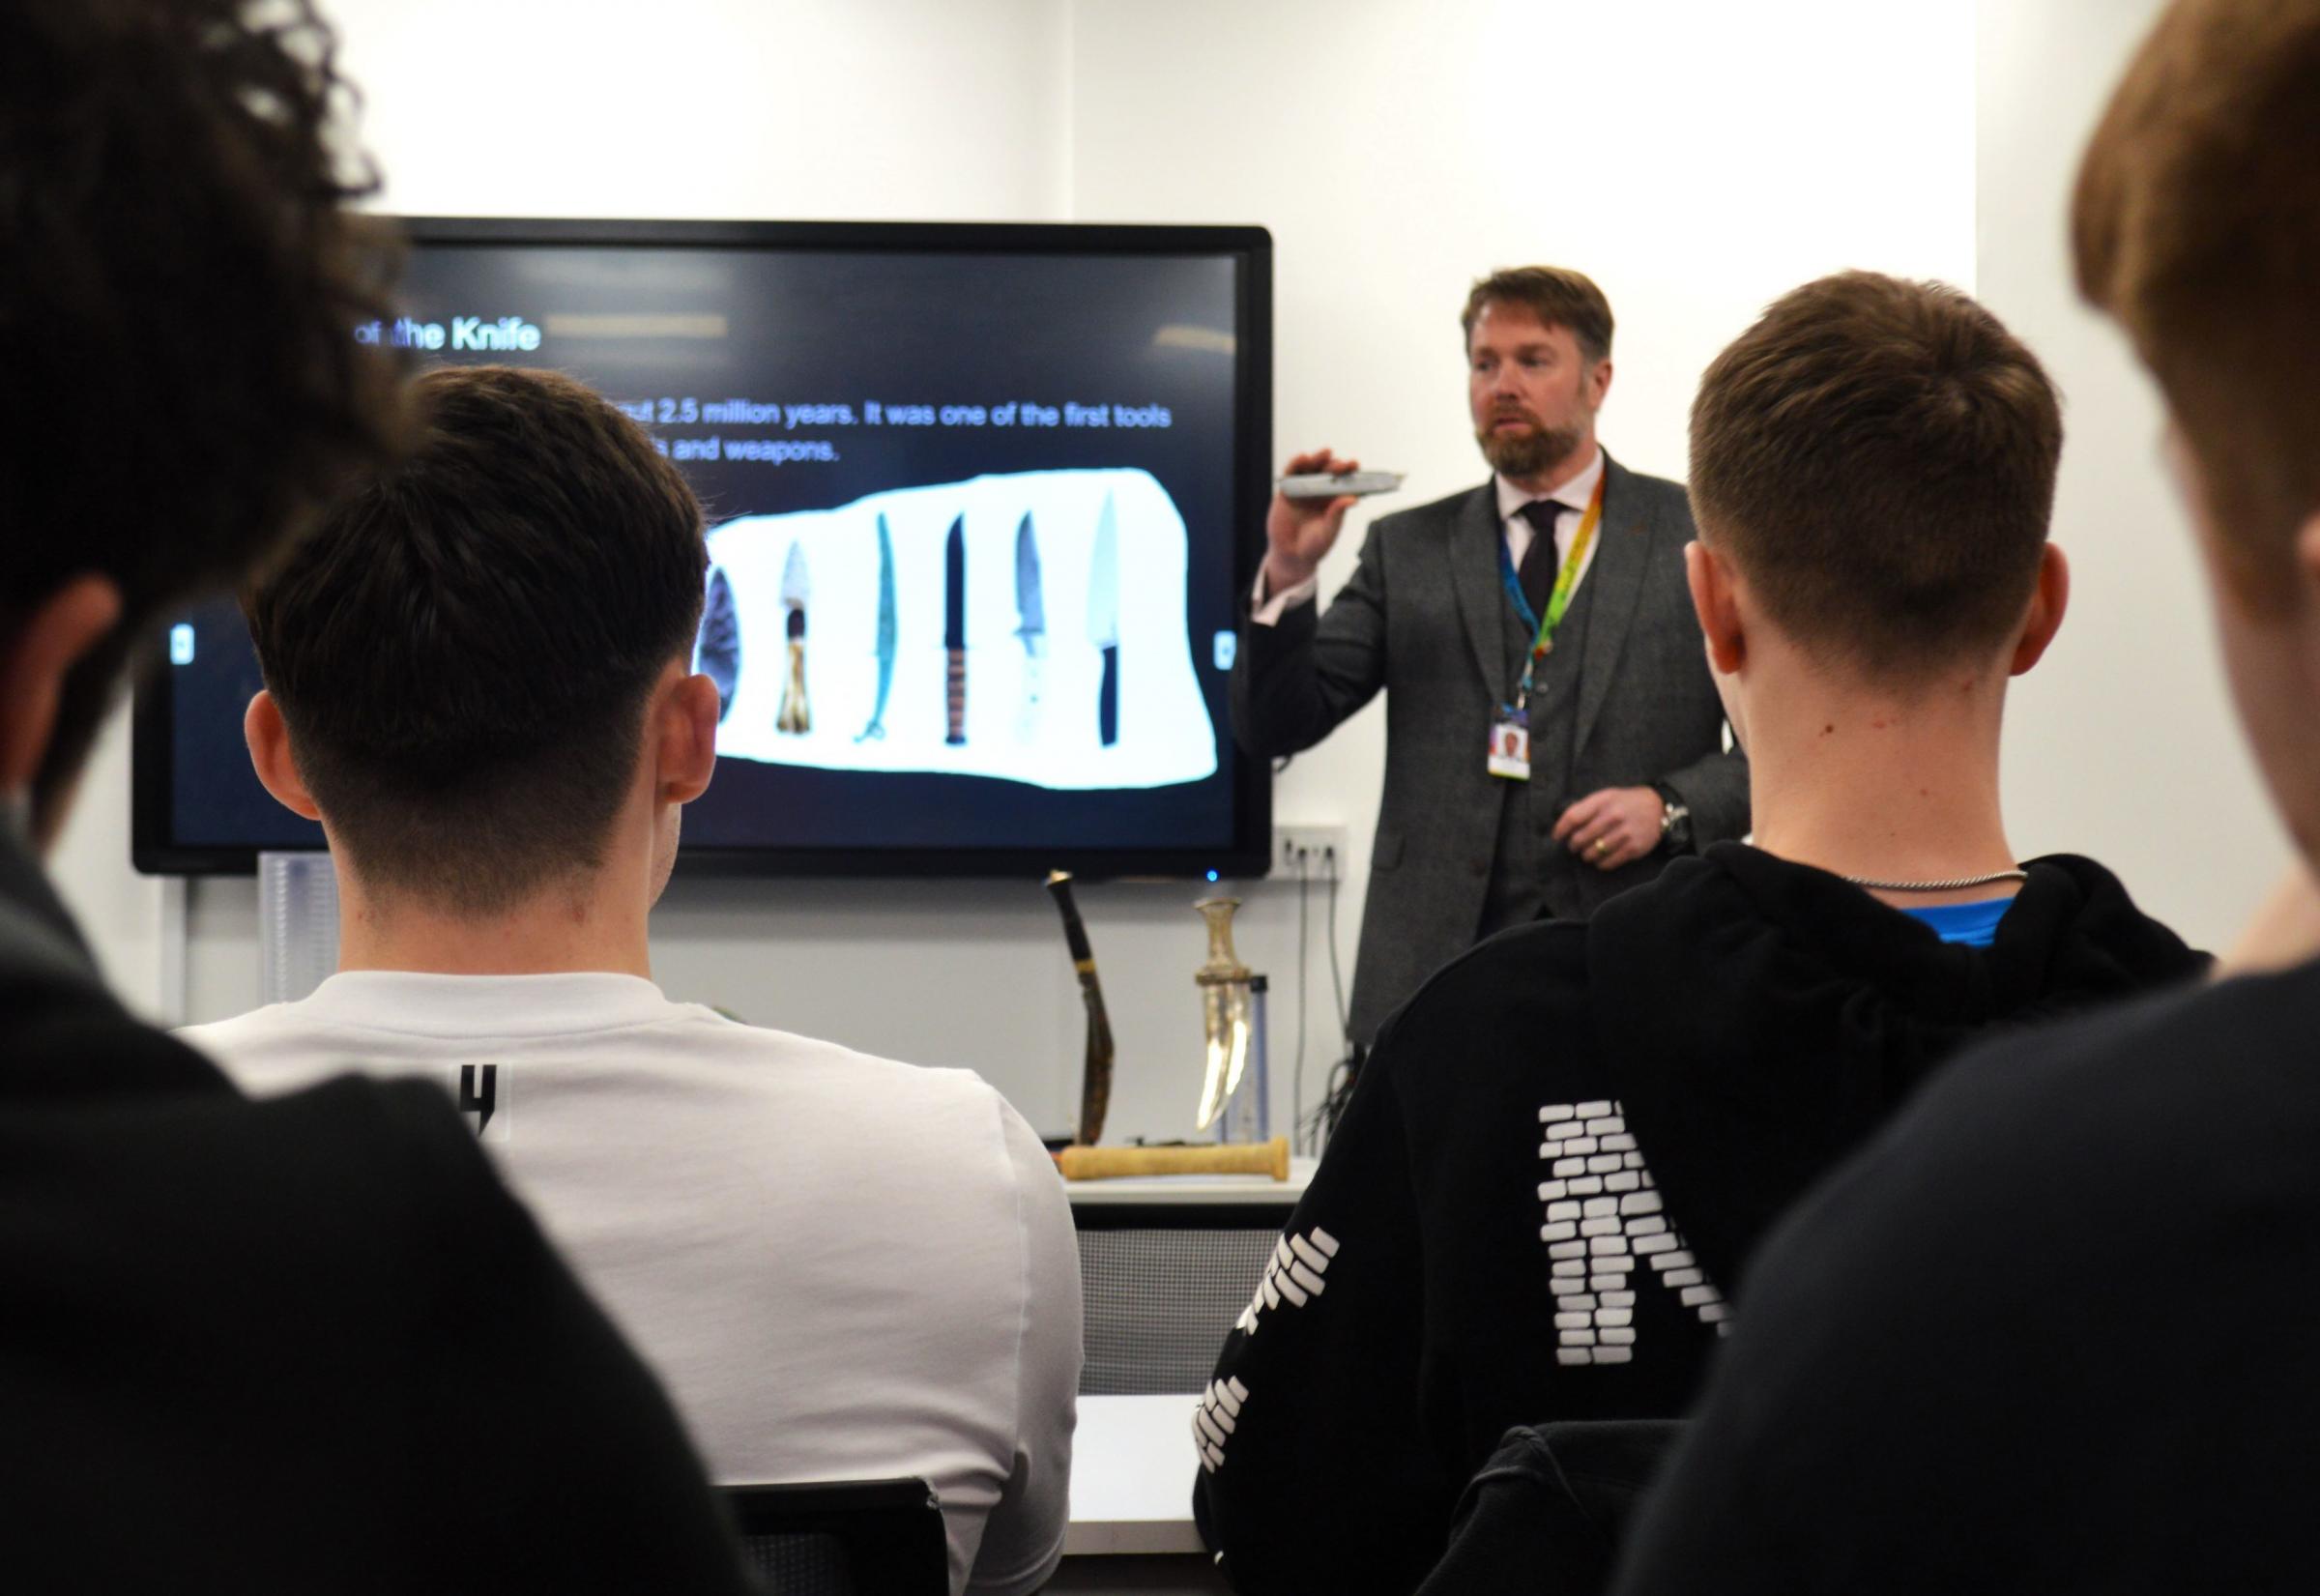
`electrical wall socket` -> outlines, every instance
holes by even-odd
[[[1348,872],[1347,832],[1343,826],[1326,824],[1274,826],[1270,876],[1294,880],[1301,872],[1311,878],[1323,879],[1334,873],[1342,878]]]

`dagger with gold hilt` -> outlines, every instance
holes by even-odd
[[[1240,1085],[1249,1054],[1251,1035],[1251,970],[1237,959],[1231,937],[1232,916],[1241,900],[1219,896],[1195,905],[1207,923],[1209,957],[1194,976],[1203,1000],[1204,1042],[1204,1073],[1195,1128],[1205,1131],[1217,1118]]]

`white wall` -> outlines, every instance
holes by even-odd
[[[2143,904],[2199,945],[2222,947],[2289,857],[2286,840],[2266,804],[2227,698],[2187,519],[2157,450],[2163,417],[2157,393],[2113,328],[2078,304],[2071,281],[2065,219],[2077,159],[2129,54],[2161,8],[2159,0],[1987,0],[1979,18],[1978,225],[1980,296],[2035,346],[2066,395],[2066,440],[2053,535],[2074,561],[2073,609],[2048,658],[2018,685],[2009,714],[2005,791],[2016,847],[2032,854],[2063,848],[2094,855],[2115,868]]]
[[[408,214],[754,218],[1064,219],[1068,213],[1068,0],[320,0],[344,36],[344,68],[365,93],[365,140],[385,169],[385,206]]]
[[[2063,533],[2080,562],[2080,603],[2061,650],[2021,693],[2009,792],[2026,847],[2080,846],[2119,860],[2151,902],[2212,940],[2240,909],[2269,839],[2216,689],[2175,517],[2149,464],[2150,422],[2122,356],[2070,305],[2057,257],[2060,172],[2144,0],[1990,7],[1978,51],[1970,8],[1864,6],[1842,0],[1605,5],[1188,0],[1166,6],[1078,0],[673,1],[654,7],[339,0],[347,65],[368,96],[367,132],[396,210],[532,214],[1261,221],[1276,234],[1279,444],[1326,443],[1411,474],[1404,505],[1481,479],[1464,421],[1455,314],[1469,278],[1494,265],[1542,259],[1578,263],[1605,282],[1622,325],[1606,441],[1640,469],[1681,474],[1684,414],[1697,370],[1768,299],[1817,273],[1855,265],[1976,284],[2049,357],[2073,398]],[[898,1056],[982,1069],[1046,1129],[1067,1126],[1077,1095],[1080,1014],[1049,902],[1033,884],[678,883],[654,919],[658,974],[676,994]],[[1123,1052],[1110,1134],[1185,1134],[1196,1085],[1197,1011],[1190,975],[1204,949],[1190,886],[1116,885],[1084,893]],[[114,970],[147,1004],[163,1001],[158,890],[126,875],[126,792],[117,757],[98,769],[60,868]],[[1377,798],[1382,719],[1372,710],[1288,771],[1278,790],[1282,819],[1347,824],[1354,854],[1339,932],[1349,958]],[[192,893],[189,1014],[209,1019],[251,1002],[257,982],[250,885],[208,882]],[[1276,1125],[1285,1119],[1294,1035],[1295,888],[1253,885],[1240,948],[1275,979]],[[1307,1072],[1317,1078],[1334,1052],[1316,889]],[[2173,807],[2200,836],[2179,854],[2167,833]],[[1358,521],[1323,581],[1349,571]]]

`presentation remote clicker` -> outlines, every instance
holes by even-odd
[[[1378,471],[1361,471],[1342,475],[1313,474],[1290,476],[1279,479],[1278,488],[1284,496],[1292,499],[1333,498],[1343,496],[1365,496],[1398,490],[1404,479],[1403,474]]]

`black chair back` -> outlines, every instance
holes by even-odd
[[[723,1493],[752,1571],[771,1596],[949,1596],[947,1547],[939,1502],[925,1480],[910,1479],[728,1486]]]
[[[1508,1430],[1494,1454],[1467,1485],[1457,1509],[1445,1554],[1415,1596],[1502,1596],[1508,1592],[1552,1592],[1556,1596],[1595,1596],[1607,1588],[1626,1531],[1653,1480],[1684,1432],[1685,1420],[1568,1421]]]

